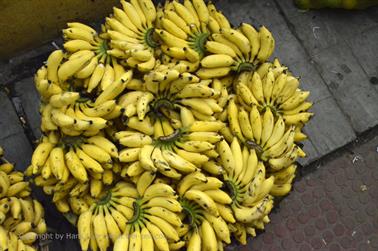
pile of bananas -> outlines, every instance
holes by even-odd
[[[31,251],[37,249],[32,245],[38,240],[38,235],[46,233],[47,229],[46,223],[44,217],[44,210],[42,205],[36,200],[31,198],[31,188],[28,182],[24,180],[24,173],[14,170],[14,165],[6,160],[3,156],[3,150],[0,146],[0,250],[22,250]]]
[[[35,75],[35,85],[41,97],[41,129],[44,135],[33,153],[31,164],[26,172],[52,199],[57,208],[77,226],[82,250],[106,250],[113,245],[113,250],[220,250],[234,238],[245,245],[248,235],[253,236],[269,222],[269,215],[274,205],[274,198],[290,192],[297,168],[296,159],[306,156],[299,143],[308,137],[302,130],[313,114],[307,111],[313,104],[307,101],[310,92],[299,89],[299,80],[277,59],[268,61],[275,48],[275,41],[268,29],[262,26],[257,30],[250,24],[244,23],[235,28],[211,1],[206,5],[203,0],[169,1],[155,7],[151,0],[121,0],[121,8],[115,7],[99,33],[88,25],[72,22],[64,31],[64,49],[54,51]]]

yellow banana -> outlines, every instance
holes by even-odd
[[[212,251],[218,250],[218,247],[217,238],[214,230],[210,223],[206,220],[203,220],[200,228],[201,230],[201,235],[206,237],[207,238],[202,241],[201,242],[202,246],[201,250],[205,250]]]
[[[261,139],[263,127],[263,122],[262,120],[259,112],[257,106],[253,106],[251,111],[250,114],[250,120],[252,128],[254,138],[256,143],[259,144],[261,143]]]
[[[181,172],[188,173],[190,173],[196,170],[197,168],[195,165],[180,156],[176,154],[172,151],[168,150],[162,150],[162,153],[164,158],[168,163],[170,166]]]
[[[219,78],[227,75],[231,71],[231,67],[229,66],[225,67],[209,68],[201,68],[196,72],[197,76],[201,78],[202,79],[206,79]]]
[[[85,182],[88,181],[88,175],[86,170],[79,158],[72,148],[65,154],[65,158],[67,166],[70,172],[75,178],[81,182]]]
[[[154,5],[152,1],[150,0],[138,0],[140,7],[143,12],[146,19],[146,20],[148,27],[151,26],[154,22],[156,18],[156,10]]]
[[[156,174],[149,171],[145,171],[139,178],[136,185],[138,192],[141,195],[143,195],[148,186],[150,186],[155,178],[156,176]]]
[[[87,139],[87,142],[97,146],[101,148],[111,156],[115,158],[119,157],[118,156],[118,150],[116,146],[109,140],[106,138],[102,136],[94,136]]]
[[[242,132],[244,137],[248,140],[253,140],[253,132],[249,117],[249,115],[243,108],[239,111],[238,115],[238,119],[240,126]]]
[[[80,160],[85,168],[93,172],[98,173],[102,173],[104,170],[100,163],[98,161],[91,157],[82,150],[79,148],[75,148],[75,151]]]
[[[94,47],[90,42],[80,39],[73,39],[75,40],[70,40],[66,41],[63,45],[64,49],[69,52],[74,53],[81,50],[91,50],[95,49],[95,45]]]
[[[111,239],[113,243],[117,240],[120,235],[121,237],[121,232],[115,220],[111,214],[110,213],[108,208],[106,207],[104,207],[104,217],[108,234],[109,234],[109,238]]]
[[[271,33],[265,26],[261,26],[259,30],[260,44],[260,49],[257,55],[257,59],[261,62],[264,62],[270,57],[274,50],[275,45],[275,41]]]
[[[236,45],[244,55],[248,55],[251,49],[251,47],[248,38],[241,33],[240,31],[229,28],[222,27],[221,30],[221,34],[225,36],[228,40]]]
[[[59,83],[58,73],[58,68],[62,61],[64,57],[64,54],[62,50],[56,50],[50,54],[47,60],[47,80],[48,80],[54,83]]]
[[[232,209],[227,205],[216,203],[220,216],[221,217],[226,221],[230,223],[235,223],[236,221],[234,217]]]
[[[144,199],[147,200],[148,200],[154,197],[174,197],[176,194],[172,187],[166,184],[161,184],[154,184],[148,187],[145,192],[144,195]]]
[[[273,206],[273,201],[268,198],[270,197],[267,197],[263,199],[253,207],[249,207],[239,206],[233,205],[233,209],[235,216],[235,218],[239,221],[243,223],[249,223],[262,217],[269,213]]]
[[[275,80],[273,72],[270,69],[264,79],[263,90],[265,100],[267,104],[270,104],[271,102],[271,98],[274,85]]]
[[[185,192],[191,188],[192,186],[202,184],[203,182],[207,182],[207,180],[206,176],[202,173],[198,171],[197,172],[193,172],[185,176],[180,182],[177,186],[177,190],[178,192],[181,196],[185,194]]]
[[[218,145],[218,152],[219,152],[222,165],[222,166],[227,172],[228,173],[233,174],[235,169],[235,160],[230,147],[228,143],[224,140],[222,140]]]
[[[211,214],[207,213],[208,212],[203,212],[204,215],[206,219],[211,225],[214,230],[215,233],[218,238],[228,244],[232,243],[231,242],[230,236],[230,232],[226,222],[221,218],[223,217],[216,217]]]
[[[264,146],[271,136],[273,131],[274,125],[274,116],[270,108],[268,107],[267,107],[264,114],[263,113],[262,123],[261,142],[260,144]]]
[[[146,215],[145,217],[153,224],[154,224],[159,227],[166,237],[166,238],[170,240],[177,241],[180,239],[176,230],[168,221],[163,218],[152,215]]]
[[[228,194],[223,191],[219,189],[215,189],[213,190],[208,190],[204,191],[210,198],[214,200],[214,202],[222,204],[231,204],[232,200],[229,196]],[[193,189],[195,189],[194,187]]]
[[[29,185],[29,182],[25,181],[21,181],[23,182],[20,182],[10,185],[7,191],[7,196],[10,197],[14,196],[19,193],[23,191],[24,189],[28,189]]]
[[[189,240],[187,248],[188,251],[194,251],[201,250],[201,245],[202,243],[201,236],[198,230],[196,229],[194,229],[189,239]]]
[[[123,74],[119,80],[117,80],[106,88],[104,90],[97,98],[94,105],[98,105],[103,103],[109,100],[111,100],[118,96],[126,87],[127,84],[130,80],[132,76],[132,71],[128,70],[125,74]]]
[[[115,251],[120,251],[129,250],[129,241],[131,225],[128,225],[125,232],[115,241],[113,249]]]
[[[189,200],[195,201],[197,203],[205,210],[216,216],[220,215],[219,214],[217,207],[213,199],[208,195],[204,192],[197,190],[192,190],[192,189],[185,192],[184,197],[185,198]]]
[[[111,165],[113,162],[110,154],[98,146],[93,144],[82,144],[80,147],[86,154],[92,158],[100,163],[106,164],[111,166]]]
[[[264,147],[266,149],[272,146],[279,141],[284,134],[285,132],[285,123],[282,117],[280,116],[279,116],[275,124],[271,135],[267,141]]]
[[[176,199],[164,197],[156,197],[152,198],[146,203],[142,206],[147,208],[150,207],[162,207],[167,209],[173,212],[181,212],[182,208],[180,204]]]
[[[202,67],[211,68],[226,67],[231,66],[235,63],[234,58],[226,54],[213,54],[215,55],[211,55],[204,57],[201,61],[201,65]]]
[[[82,69],[75,73],[74,77],[78,78],[79,79],[86,79],[92,75],[98,64],[98,59],[97,57],[93,57],[86,65],[84,65]]]
[[[58,77],[61,82],[63,82],[74,75],[77,72],[82,69],[82,67],[94,57],[94,53],[92,51],[86,50],[88,51],[79,51],[81,52],[85,52],[85,54],[72,59],[70,57],[67,61],[60,65],[60,66],[57,73],[58,73]],[[76,53],[72,54],[75,55],[75,54]]]
[[[50,97],[49,104],[56,108],[60,108],[74,103],[76,103],[74,102],[80,98],[80,94],[77,92],[64,92],[64,93],[53,95]]]
[[[19,199],[15,197],[10,197],[10,210],[13,218],[16,219],[20,219],[18,218],[23,215],[21,215],[22,208],[21,203]]]
[[[51,150],[53,149],[54,145],[48,142],[42,142],[44,143],[40,143],[34,151],[32,156],[31,163],[33,167],[33,174],[37,174],[43,166],[48,158],[49,155]]]
[[[248,39],[251,46],[251,60],[254,60],[258,53],[260,49],[260,39],[259,34],[256,30],[252,25],[246,23],[243,23],[240,25],[240,29],[242,32]]]
[[[235,100],[233,99],[232,98],[229,102],[227,109],[228,117],[230,128],[233,134],[236,136],[243,142],[245,141],[244,137],[242,133],[238,118],[238,109],[235,103]]]
[[[109,245],[109,234],[107,231],[105,219],[103,213],[103,209],[101,206],[97,215],[93,216],[93,225],[94,235],[96,239],[100,251],[106,251]]]
[[[287,184],[279,185],[273,185],[272,190],[271,188],[270,194],[274,196],[283,196],[287,195],[290,191],[292,187],[292,185],[288,183]]]

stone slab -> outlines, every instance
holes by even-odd
[[[340,42],[360,35],[361,31],[368,29],[378,24],[377,19],[374,15],[377,11],[378,7],[370,8],[374,10],[369,10],[371,14],[367,16],[367,11],[350,11],[335,9],[326,9],[305,11],[299,10],[294,6],[293,1],[281,1],[275,0],[296,36],[301,40],[302,44],[311,55],[316,53],[323,49],[327,48]]]
[[[378,91],[378,48],[377,44],[378,38],[378,25],[371,28],[363,31],[359,36],[356,36],[346,41],[346,42],[351,49],[353,54],[357,59],[359,64],[360,64],[364,71],[367,75],[369,79],[369,83]],[[377,15],[378,17],[378,10]]]
[[[30,143],[24,133],[24,131],[19,119],[10,100],[9,99],[6,94],[0,91],[0,145],[4,148],[5,152],[5,156],[10,162],[15,163],[18,170],[23,170],[26,168],[30,161],[32,150]]]
[[[348,117],[355,131],[360,133],[373,127],[378,124],[378,91],[371,85],[367,76],[353,55],[346,43],[342,42],[334,46],[328,48],[313,56],[313,58],[322,77],[342,110]]]
[[[40,105],[39,95],[34,86],[33,78],[26,78],[14,84],[15,97],[19,99],[21,103],[21,107],[22,111],[25,116],[26,124],[31,128],[34,138],[38,139],[41,135],[40,126],[40,121],[41,117],[39,111],[39,103]]]

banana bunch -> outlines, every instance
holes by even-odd
[[[284,196],[288,194],[291,190],[293,181],[295,177],[297,167],[298,166],[294,163],[290,165],[277,171],[274,171],[267,174],[271,177],[274,176],[274,184],[271,189],[270,194],[274,196]]]
[[[117,64],[116,60],[108,53],[108,39],[105,33],[99,35],[94,29],[87,25],[76,22],[71,23],[67,23],[68,28],[63,30],[63,36],[65,41],[63,46],[67,53],[66,60],[62,60],[59,56],[60,52],[56,54],[51,54],[47,61],[47,66],[51,66],[57,69],[56,74],[60,82],[65,82],[71,78],[80,79],[85,79],[85,86],[90,93],[100,81],[103,90],[110,81],[111,84],[111,76],[114,71],[122,71],[123,67]],[[104,25],[102,28],[102,32],[106,32]]]
[[[141,178],[137,185],[123,181],[118,183],[111,189],[105,193],[103,197],[90,208],[79,216],[77,224],[80,242],[82,250],[88,250],[88,246],[93,250],[107,250],[111,242],[114,243],[113,250],[128,250],[128,248],[136,250],[155,250],[154,246],[159,250],[168,250],[171,243],[184,245],[185,242],[178,243],[180,239],[177,229],[184,225],[177,214],[182,211],[182,207],[177,200],[177,196],[173,188],[168,185],[160,183],[153,184],[154,178],[154,174],[150,173],[148,178]]]
[[[57,70],[55,74],[61,82],[63,82],[73,77],[76,80],[83,80],[76,86],[88,93],[95,91],[99,93],[105,90],[110,85],[121,77],[125,72],[124,67],[118,63],[117,59],[110,54],[109,53],[107,33],[102,33],[101,35],[97,35],[96,31],[87,25],[79,23],[68,23],[69,28],[63,30],[65,41],[63,45],[64,48],[70,56],[69,56],[67,61],[63,62],[58,56],[63,53],[59,51],[50,55],[47,61],[47,66]],[[83,58],[79,61],[75,55],[80,55],[80,53],[84,55],[84,53],[88,54],[89,61],[84,62],[86,58]],[[103,27],[103,31],[106,32],[106,27]]]
[[[181,197],[180,202],[183,208],[183,213],[180,215],[184,222],[188,222],[183,233],[185,233],[184,238],[187,242],[186,246],[187,250],[217,250],[218,245],[223,247],[223,243],[231,244],[229,229],[227,225],[230,221],[234,222],[232,214],[227,210],[229,205],[233,199],[225,192],[220,189],[224,184],[220,179],[206,175],[200,171],[196,171],[185,176],[177,185],[176,189]],[[230,217],[223,217],[224,214]]]
[[[259,159],[255,149],[249,149],[246,145],[242,146],[237,138],[233,137],[231,144],[224,140],[219,143],[217,149],[220,155],[219,164],[224,167],[225,171],[223,175],[227,195],[228,193],[232,200],[231,204],[222,210],[221,216],[228,222],[230,231],[241,244],[246,244],[246,234],[255,235],[256,222],[260,226],[261,221],[269,214],[273,207],[273,198],[270,194],[275,184],[275,176],[267,177],[264,163]],[[249,233],[244,229],[250,228]]]
[[[217,81],[208,80],[202,81],[194,75],[188,72],[181,73],[177,70],[173,69],[169,69],[166,65],[161,65],[155,70],[144,75],[144,83],[139,85],[139,89],[125,94],[120,100],[120,104],[125,110],[127,117],[137,116],[138,120],[143,120],[149,113],[156,117],[162,117],[178,123],[173,125],[176,129],[181,127],[179,122],[180,112],[184,107],[188,109],[192,112],[196,119],[208,121],[215,121],[214,114],[223,110],[218,103],[216,99],[221,97],[222,85]]]
[[[0,206],[1,221],[0,228],[0,248],[3,250],[25,250],[37,250],[32,245],[36,242],[38,235],[46,233],[47,229],[46,223],[44,218],[44,213],[43,206],[36,200],[29,198],[5,197],[1,199]]]
[[[28,182],[24,180],[24,173],[14,170],[14,165],[3,158],[1,152],[0,177],[0,250],[37,250],[32,246],[39,236],[37,235],[46,233],[47,229],[46,223],[44,217],[44,210],[42,205],[36,200],[30,197],[31,189]]]
[[[219,172],[219,168],[207,163],[211,157],[217,157],[218,155],[215,150],[215,144],[223,138],[214,130],[219,130],[223,125],[216,122],[212,122],[196,121],[188,131],[183,133],[179,130],[174,130],[170,127],[172,133],[165,136],[160,136],[156,139],[138,132],[132,131],[121,131],[116,133],[115,136],[119,140],[120,144],[128,147],[120,151],[119,156],[119,161],[129,163],[127,175],[131,177],[142,175],[143,170],[159,173],[169,178],[177,180],[181,178],[183,174],[187,174],[195,171],[202,166],[215,172]],[[199,126],[211,129],[214,131],[206,131]],[[166,122],[164,128],[168,127]],[[198,127],[201,131],[196,131]],[[158,120],[156,123],[160,123]]]
[[[313,115],[314,114],[306,111],[312,107],[312,102],[306,101],[310,93],[309,91],[303,91],[299,89],[299,79],[287,72],[287,67],[281,65],[278,60],[275,60],[273,64],[269,63],[262,64],[255,72],[243,72],[235,79],[234,88],[239,103],[248,111],[250,111],[253,105],[256,105],[260,111],[270,108],[275,116],[281,115],[283,118],[286,125],[302,125],[308,122]]]
[[[122,115],[123,110],[121,106],[117,105],[115,98],[125,89],[127,84],[130,80],[132,75],[132,71],[127,71],[121,75],[121,77],[110,85],[106,87],[102,93],[93,101],[87,98],[82,97],[79,91],[63,91],[57,94],[51,95],[46,102],[41,104],[41,128],[43,132],[47,132],[59,129],[65,134],[71,136],[80,136],[78,135],[90,136],[98,134],[100,130],[108,126],[108,121],[113,120]]]
[[[202,79],[207,79],[221,77],[228,75],[231,71],[238,72],[255,70],[256,66],[266,62],[274,51],[275,41],[270,31],[265,26],[261,26],[258,31],[251,24],[242,23],[238,28],[234,29],[230,27],[221,26],[219,32],[211,34],[211,39],[205,43],[205,48],[209,54],[202,59],[200,64],[201,68],[195,73]]]
[[[9,202],[7,198],[8,197],[26,198],[30,196],[31,192],[31,189],[29,185],[29,182],[24,180],[24,174],[18,171],[14,171],[14,165],[7,161],[0,153],[0,198],[3,203],[2,204],[7,206],[2,207],[5,211],[9,210]],[[18,217],[17,209],[13,216]],[[5,217],[0,217],[1,220]]]
[[[292,164],[299,157],[305,157],[305,154],[299,146],[295,144],[296,139],[300,138],[301,132],[295,129],[295,126],[291,125],[286,125],[283,116],[275,117],[270,107],[266,107],[264,113],[260,113],[256,105],[252,105],[252,110],[249,112],[242,108],[237,106],[234,99],[230,99],[228,106],[228,118],[230,130],[224,130],[223,136],[231,142],[232,135],[236,136],[249,147],[257,150],[260,159],[269,163],[269,167],[275,170],[279,170]],[[299,136],[295,137],[297,133]]]
[[[206,53],[205,44],[210,34],[209,28],[210,18],[219,25],[217,21],[210,16],[209,10],[203,0],[186,0],[182,3],[175,1],[166,1],[164,6],[158,9],[158,17],[155,31],[161,41],[161,51],[163,52],[169,66],[178,69],[182,68],[189,72],[193,72],[197,70],[200,64],[200,61]],[[229,25],[225,17],[223,20]]]
[[[111,49],[107,51],[108,54],[121,60],[123,65],[138,69],[141,72],[148,72],[154,68],[156,61],[155,48],[159,45],[155,42],[154,35],[154,25],[157,14],[154,4],[151,0],[131,0],[129,1],[121,0],[122,9],[114,7],[112,16],[107,18],[106,19],[107,36],[109,37]]]
[[[101,193],[103,185],[111,185],[115,179],[115,173],[121,172],[121,166],[116,161],[118,158],[118,149],[110,140],[105,137],[105,134],[100,134],[86,138],[65,136],[59,138],[53,131],[48,137],[44,137],[33,153],[30,168],[30,175],[35,175],[34,181],[37,186],[42,186],[47,194],[53,194],[53,201],[56,202],[68,196],[75,197],[85,194],[90,190],[92,196],[96,197]]]
[[[64,91],[63,90],[56,76],[56,82],[50,81],[48,79],[48,72],[54,71],[53,70],[51,64],[50,67],[46,66],[42,66],[41,68],[37,70],[36,74],[34,76],[34,82],[36,89],[40,95],[41,101],[44,102],[48,102],[51,96],[55,95],[60,94]],[[60,50],[58,50],[53,52],[50,56],[54,54],[59,54],[63,59],[63,52]],[[56,73],[57,69],[54,69],[55,73]],[[58,63],[57,66],[58,68]]]
[[[114,136],[119,142],[119,144],[127,147],[119,152],[119,161],[129,163],[130,172],[139,175],[143,169],[154,172],[157,172],[173,179],[180,179],[183,174],[191,173],[201,167],[213,173],[219,173],[220,168],[212,162],[208,163],[210,158],[215,158],[219,155],[215,150],[215,146],[223,137],[217,132],[225,126],[221,121],[196,121],[190,111],[186,109],[181,112],[183,128],[176,129],[166,120],[156,119],[155,123],[149,127],[151,132],[147,132],[140,127],[132,127],[128,124],[131,130],[121,131],[116,132]]]

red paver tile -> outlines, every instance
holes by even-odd
[[[324,241],[319,237],[316,237],[312,239],[311,238],[310,243],[312,248],[316,250],[320,249],[325,247]]]
[[[342,237],[340,241],[340,245],[345,249],[350,248],[352,247],[353,241],[350,237],[346,236]]]
[[[314,206],[310,208],[309,212],[311,216],[311,217],[316,218],[321,214],[321,212],[319,208],[320,207]]]
[[[280,224],[279,224],[274,227],[274,231],[275,235],[279,237],[279,238],[283,238],[287,236],[289,232],[288,232],[286,227],[284,225]]]
[[[341,248],[338,243],[332,243],[329,247],[329,251],[340,251],[341,249]]]
[[[329,230],[327,230],[323,232],[322,237],[324,239],[325,243],[329,243],[332,242],[333,238],[334,240],[334,234]]]
[[[295,242],[293,240],[286,238],[287,239],[283,239],[281,242],[281,245],[284,250],[294,250],[296,246]]]
[[[329,210],[333,208],[331,207],[333,207],[331,202],[327,199],[322,199],[324,200],[321,200],[319,204],[320,208],[324,211],[328,211]]]
[[[322,219],[324,218],[319,218],[321,219],[317,219],[315,222],[315,225],[318,230],[323,230],[327,227],[327,223],[326,220]]]
[[[316,231],[315,227],[311,225],[306,225],[304,228],[304,230],[306,237],[310,237],[314,235],[315,235]]]
[[[306,251],[315,250],[341,250],[350,251],[354,250],[369,251],[378,251],[378,154],[376,150],[378,143],[378,138],[365,143],[357,148],[368,148],[365,144],[369,145],[370,151],[374,150],[374,154],[369,152],[369,157],[365,159],[366,151],[364,150],[342,154],[334,160],[324,164],[316,170],[299,179],[294,186],[294,190],[279,204],[279,208],[275,210],[271,218],[271,225],[267,226],[266,231],[257,237],[250,250],[302,250]],[[357,153],[361,157],[358,164],[353,164],[352,160]]]
[[[299,223],[304,224],[305,224],[309,221],[311,217],[308,213],[304,212],[301,212],[298,216],[297,218]]]
[[[307,251],[312,249],[310,245],[308,244],[302,244],[300,247],[300,251]]]
[[[343,235],[345,231],[345,227],[341,224],[337,224],[333,227],[333,231],[336,236],[341,236]]]
[[[336,223],[337,219],[338,219],[338,215],[336,211],[335,210],[327,212],[326,216],[328,224],[332,224],[331,225],[335,223]]]
[[[293,231],[297,229],[299,225],[296,219],[294,218],[289,218],[286,222],[286,227],[291,231]]]
[[[304,243],[305,238],[304,233],[300,230],[296,232],[292,235],[292,237],[295,243],[296,242],[298,244],[302,243],[303,241]]]
[[[268,232],[266,232],[265,234],[264,232],[263,238],[263,242],[266,244],[272,244],[274,241],[274,237],[272,233]]]

